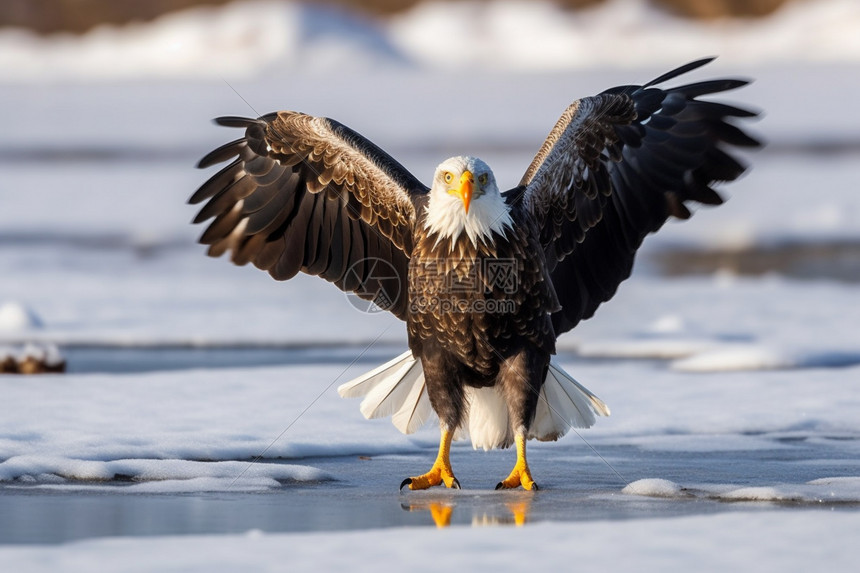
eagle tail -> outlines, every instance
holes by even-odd
[[[551,362],[543,385],[540,392],[534,418],[527,437],[543,441],[553,441],[565,435],[570,428],[588,428],[596,422],[595,415],[610,416],[610,411],[605,403],[574,379],[556,364]],[[474,449],[508,448],[514,440],[509,420],[507,406],[500,390],[495,387],[481,388],[467,388],[466,393],[469,404],[468,432]]]
[[[570,428],[588,428],[596,422],[595,415],[610,416],[610,410],[605,403],[583,386],[556,364],[551,361],[539,398],[533,422],[530,429],[529,437],[544,441],[555,440],[566,434]]]
[[[372,419],[390,416],[396,428],[406,434],[413,433],[427,422],[433,415],[420,359],[416,358],[408,351],[390,361],[340,386],[337,393],[344,398],[364,397],[359,409],[366,418]],[[609,416],[610,412],[606,404],[574,379],[556,364],[551,362],[539,397],[534,419],[527,437],[544,441],[555,440],[566,434],[571,427],[587,428],[595,423],[595,415]],[[509,447],[513,442],[513,434],[510,426],[507,405],[500,391],[495,387],[478,388],[466,387],[466,398],[469,404],[469,420],[456,432],[455,439],[471,438],[473,448],[493,449]]]
[[[513,444],[514,438],[510,424],[507,404],[501,392],[496,386],[479,388],[465,387],[465,393],[469,406],[467,426],[468,430],[468,436],[471,440],[473,448],[488,450],[496,448],[506,448]]]
[[[341,397],[348,398],[364,397],[359,409],[367,419],[381,418],[391,416],[394,426],[405,434],[413,433],[429,420],[433,413],[426,387],[423,370],[420,359],[416,359],[409,350],[392,360],[340,386],[337,391]]]

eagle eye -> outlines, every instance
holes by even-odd
[[[483,173],[479,176],[478,180],[481,186],[483,186],[487,184],[489,179],[487,173]]]
[[[444,175],[444,179],[446,183],[450,183],[453,181],[454,177],[452,173],[450,172],[445,172]]]

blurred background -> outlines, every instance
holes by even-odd
[[[199,156],[239,134],[210,123],[218,115],[257,115],[284,108],[333,117],[368,136],[426,182],[441,159],[461,152],[481,156],[494,168],[502,186],[514,186],[561,111],[573,100],[619,84],[645,82],[668,69],[706,55],[720,57],[690,80],[725,75],[755,79],[751,86],[723,97],[764,113],[751,129],[769,143],[765,150],[745,158],[753,167],[749,175],[724,191],[729,203],[717,209],[701,209],[689,223],[668,225],[645,245],[635,279],[597,317],[564,339],[561,347],[585,352],[584,341],[670,331],[681,337],[703,336],[714,341],[726,331],[782,349],[814,345],[820,336],[804,337],[801,326],[825,316],[842,324],[825,343],[830,349],[857,346],[849,319],[860,273],[860,118],[855,102],[860,84],[860,4],[854,0],[479,0],[461,1],[393,0],[316,2],[161,0],[149,2],[94,0],[5,0],[0,9],[0,341],[15,354],[27,343],[57,345],[74,356],[69,369],[146,368],[152,357],[135,361],[129,349],[250,349],[364,345],[382,332],[381,343],[404,345],[404,329],[392,317],[360,315],[337,290],[307,276],[279,285],[260,272],[208,259],[195,241],[202,229],[188,224],[196,211],[184,202],[208,175],[192,168]],[[664,310],[639,295],[657,284],[668,294]],[[723,296],[736,305],[731,313],[700,304]],[[768,320],[738,326],[753,308]],[[680,292],[686,307],[671,314]],[[790,301],[812,301],[801,308]]]
[[[149,21],[167,13],[179,11],[194,6],[219,6],[228,4],[230,0],[156,0],[146,3],[134,2],[130,0],[8,0],[0,10],[0,25],[26,28],[41,33],[72,32],[81,33],[103,24],[125,24],[136,21]],[[759,17],[771,14],[789,0],[651,0],[654,6],[685,17],[711,19],[729,17]],[[325,3],[376,16],[382,16],[405,12],[419,4],[421,0],[372,0],[361,2],[350,0],[331,0]],[[587,8],[604,3],[608,0],[559,0],[554,4],[565,9]]]

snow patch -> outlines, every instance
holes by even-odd
[[[788,494],[775,487],[743,487],[716,496],[720,499],[728,501],[783,501],[791,499],[798,499],[797,494]]]
[[[626,494],[653,497],[678,498],[704,498],[730,502],[768,502],[823,503],[860,503],[860,477],[836,477],[832,478],[822,478],[799,484],[780,484],[740,487],[729,484],[694,484],[684,487],[674,482],[657,478],[640,479],[628,485],[621,492]]]
[[[683,318],[676,314],[669,314],[659,318],[651,324],[650,329],[653,332],[659,334],[675,334],[685,332],[688,328]]]
[[[781,348],[757,344],[749,345],[729,345],[712,349],[672,362],[671,369],[683,372],[716,372],[808,368],[827,368],[851,366],[860,363],[860,352],[856,351],[835,349],[818,351],[806,349],[785,347]]]
[[[776,349],[758,345],[742,345],[708,349],[695,355],[674,361],[671,366],[675,370],[687,372],[709,372],[743,370],[758,370],[795,367],[797,363],[790,357]]]
[[[272,459],[293,459],[302,457],[414,452],[424,446],[392,430],[388,424],[377,425],[365,421],[350,402],[338,398],[332,386],[325,397],[319,394],[341,375],[357,374],[362,364],[347,373],[342,365],[330,366],[199,370],[130,375],[73,375],[30,378],[25,385],[12,376],[0,376],[0,481],[25,480],[43,484],[46,474],[79,481],[125,479],[155,481],[198,478],[260,478],[302,482],[330,479],[316,468],[293,464],[271,463]],[[267,458],[252,464],[248,461],[262,455]],[[304,413],[310,403],[315,407]]]
[[[665,336],[667,337],[620,340],[597,340],[581,343],[576,349],[581,356],[592,358],[664,359],[673,359],[686,357],[710,350],[717,344],[714,340]]]
[[[30,330],[41,329],[44,324],[41,318],[29,307],[19,302],[9,301],[0,305],[0,332],[16,332]]]
[[[22,455],[12,457],[0,463],[0,481],[21,481],[27,483],[57,483],[56,477],[66,480],[87,481],[102,481],[118,479],[136,481],[149,481],[170,482],[157,486],[149,486],[137,489],[173,491],[213,491],[230,489],[229,484],[234,482],[241,487],[259,488],[260,484],[275,488],[283,481],[294,482],[325,481],[333,478],[315,467],[301,465],[235,461],[205,462],[186,460],[166,460],[122,459],[110,461],[85,460],[47,455]]]
[[[681,486],[674,482],[668,480],[657,478],[648,478],[638,480],[629,484],[621,490],[623,494],[655,497],[677,497],[682,495],[682,490]]]
[[[48,490],[63,492],[102,492],[111,491],[125,493],[147,493],[164,494],[218,492],[256,492],[275,489],[283,486],[282,482],[272,478],[224,478],[202,477],[177,480],[173,479],[118,485],[109,490],[103,485],[68,482],[62,479],[58,482],[49,480],[27,480],[28,476],[24,476],[16,482],[28,483],[27,489]],[[13,488],[22,486],[9,485]]]

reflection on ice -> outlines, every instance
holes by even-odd
[[[408,512],[427,512],[438,529],[450,526],[454,515],[471,512],[471,527],[479,527],[512,525],[520,527],[527,523],[534,496],[539,494],[532,492],[513,491],[507,492],[495,492],[491,494],[472,495],[467,491],[460,490],[459,492],[410,492],[401,496],[409,499],[401,500],[401,508]]]

